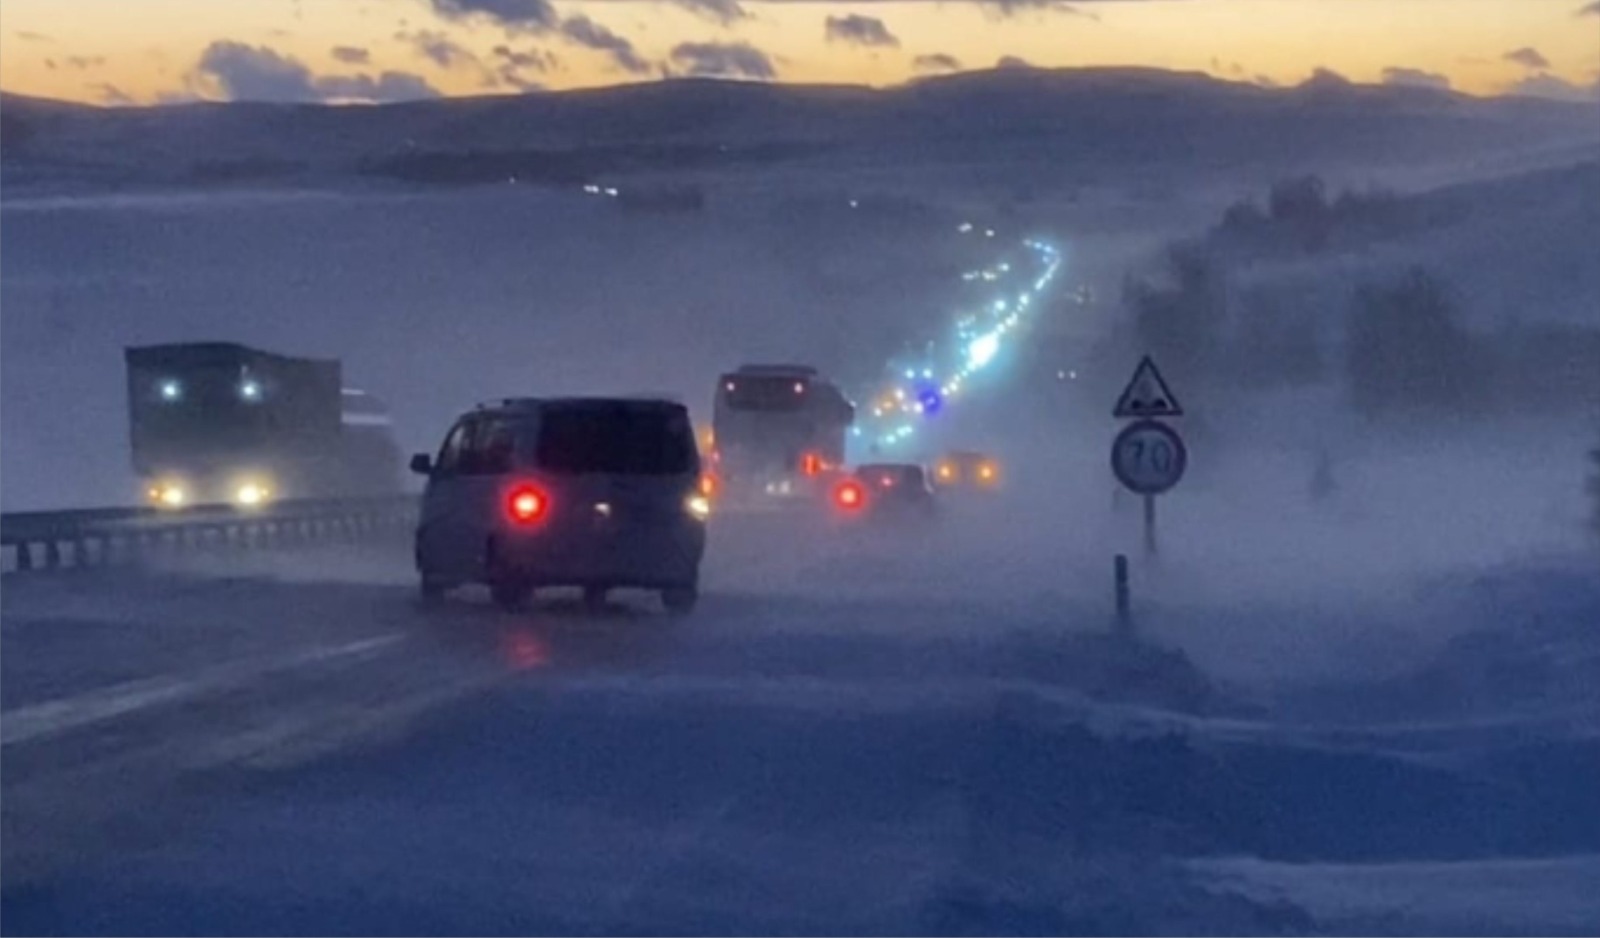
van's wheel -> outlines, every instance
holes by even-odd
[[[444,598],[448,588],[444,582],[426,574],[421,574],[419,584],[419,593],[424,604],[432,605],[440,603]]]
[[[661,594],[662,604],[668,612],[677,615],[683,615],[692,612],[697,602],[698,596],[697,588],[693,586],[664,589]]]
[[[585,610],[591,613],[598,613],[605,610],[608,592],[604,586],[587,586],[583,588],[582,599]]]

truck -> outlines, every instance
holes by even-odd
[[[131,464],[151,505],[174,509],[197,504],[231,504],[250,507],[281,499],[326,498],[396,493],[401,490],[401,456],[386,407],[374,396],[343,386],[341,362],[281,355],[229,342],[200,342],[125,348]]]

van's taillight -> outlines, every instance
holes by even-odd
[[[513,522],[525,524],[537,522],[546,515],[549,505],[549,499],[543,491],[532,485],[522,485],[513,489],[508,495],[506,505],[508,516]]]
[[[842,509],[849,511],[857,510],[864,506],[865,496],[863,487],[855,481],[846,481],[837,486],[834,495],[835,502]]]

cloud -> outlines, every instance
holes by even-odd
[[[1314,89],[1325,88],[1329,89],[1346,88],[1352,84],[1348,78],[1336,71],[1320,66],[1315,68],[1310,76],[1302,83],[1301,87]]]
[[[913,61],[913,67],[920,71],[957,71],[961,69],[961,62],[953,56],[943,53],[928,54],[916,56]]]
[[[1588,103],[1600,102],[1600,80],[1588,86],[1578,85],[1547,73],[1542,73],[1526,77],[1507,87],[1504,92],[1514,96],[1533,97]]]
[[[481,64],[473,53],[443,33],[437,31],[421,30],[414,33],[401,32],[396,34],[396,38],[409,42],[418,53],[440,67],[446,69],[452,69],[458,66],[478,65],[481,69]]]
[[[496,73],[497,78],[502,82],[524,92],[544,90],[545,85],[541,82],[527,78],[514,68],[504,67]]]
[[[353,65],[367,65],[370,61],[370,52],[365,48],[350,46],[336,46],[331,51],[332,57],[342,63]]]
[[[366,75],[318,76],[297,59],[282,55],[267,47],[255,47],[234,41],[218,40],[204,50],[195,69],[196,76],[215,85],[225,99],[276,102],[323,102],[333,100],[353,100],[381,102],[437,97],[439,92],[417,75],[389,70],[376,78]]]
[[[185,89],[161,92],[156,95],[155,103],[161,106],[194,104],[203,100],[191,90]]]
[[[1055,12],[1079,15],[1098,20],[1098,15],[1084,12],[1064,0],[972,0],[980,7],[1002,18],[1012,17],[1027,12]]]
[[[828,42],[840,42],[872,47],[899,47],[899,41],[888,29],[882,19],[856,14],[850,14],[843,16],[828,16],[825,25],[825,36]]]
[[[49,43],[56,42],[51,36],[45,34],[32,31],[22,30],[14,31],[13,35],[19,39],[30,42]]]
[[[1595,0],[1578,9],[1575,13],[1576,16],[1593,16],[1600,17],[1600,0]]]
[[[381,103],[399,102],[440,97],[440,92],[420,76],[410,73],[394,71],[385,71],[376,78],[364,74],[349,76],[327,76],[316,79],[315,87],[324,100],[354,100]]]
[[[199,74],[216,82],[225,97],[230,100],[291,101],[313,101],[321,99],[314,86],[314,77],[308,68],[298,61],[281,55],[266,47],[253,47],[233,41],[221,40],[212,43],[202,53],[197,68]]]
[[[776,70],[770,58],[762,51],[746,43],[684,42],[671,49],[670,57],[674,65],[690,76],[742,78],[768,80],[776,78]]]
[[[137,103],[133,98],[111,83],[101,83],[95,86],[99,94],[100,102],[112,106],[133,106]]]
[[[634,74],[643,74],[652,71],[652,66],[640,56],[630,41],[582,15],[576,15],[561,22],[560,29],[563,36],[579,45],[606,52],[620,68]]]
[[[1418,69],[1397,66],[1385,68],[1382,73],[1383,84],[1398,86],[1428,88],[1438,90],[1451,90],[1451,81],[1447,76]]]
[[[105,56],[68,56],[63,61],[69,67],[80,70],[85,70],[103,65],[106,61]]]
[[[525,92],[543,89],[543,83],[527,76],[523,71],[528,70],[544,73],[556,68],[557,60],[553,54],[535,49],[525,51],[515,50],[506,45],[497,45],[492,51],[499,64],[495,74],[499,81]]]
[[[738,0],[671,0],[677,5],[726,26],[750,16]]]
[[[491,22],[510,32],[543,32],[556,28],[560,18],[550,0],[428,0],[437,14],[451,20],[481,20]]]
[[[1032,64],[1023,58],[1013,55],[1005,55],[996,60],[995,69],[1006,70],[1024,70],[1033,68]]]
[[[1524,47],[1507,52],[1502,56],[1504,60],[1518,64],[1530,69],[1547,69],[1550,65],[1549,61],[1539,52],[1531,47]]]
[[[539,50],[519,51],[504,45],[494,46],[493,53],[504,65],[515,68],[529,68],[542,72],[550,70],[556,63],[553,55]]]

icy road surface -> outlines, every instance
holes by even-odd
[[[1329,639],[1345,679],[1327,682],[1308,651],[1286,685],[1220,666],[1251,646],[1270,650],[1281,622],[1255,626],[1215,600],[1146,605],[1144,624],[1174,651],[1127,651],[1105,640],[1108,571],[1071,551],[994,554],[981,535],[992,524],[1031,538],[1025,502],[960,507],[947,526],[971,534],[930,550],[928,538],[845,541],[768,517],[718,519],[702,610],[677,621],[627,593],[598,618],[556,595],[523,614],[500,613],[472,595],[433,611],[416,604],[404,546],[202,562],[149,574],[8,578],[3,596],[4,918],[9,933],[1266,933],[1318,931],[1580,933],[1599,927],[1600,812],[1594,576],[1576,565],[1502,571],[1471,586],[1498,598],[1487,620],[1467,621],[1465,587],[1435,590],[1387,614],[1456,619],[1450,631],[1416,645],[1416,664],[1356,670]],[[1297,629],[1329,633],[1342,617],[1307,606]]]

